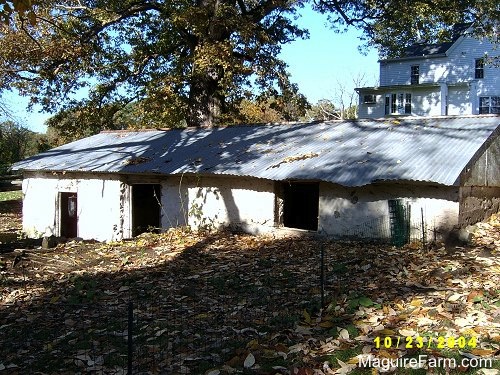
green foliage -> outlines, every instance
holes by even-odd
[[[367,46],[376,46],[382,58],[402,56],[406,47],[418,43],[426,44],[449,41],[455,37],[457,32],[462,32],[466,26],[474,22],[474,33],[478,36],[488,37],[498,41],[496,36],[499,16],[498,2],[487,0],[472,1],[468,0],[436,0],[432,1],[422,0],[411,1],[405,0],[390,0],[386,1],[372,0],[368,1],[358,0],[339,1],[335,0],[321,0],[315,5],[318,11],[328,14],[332,27],[339,31],[343,28],[351,25],[360,28],[364,33],[363,39]]]
[[[172,2],[168,1],[71,1],[61,4],[48,0],[36,7],[37,21],[35,25],[24,24],[19,17],[0,33],[0,89],[17,89],[46,111],[60,114],[49,124],[69,134],[80,125],[84,129],[78,131],[82,136],[103,129],[122,128],[123,116],[131,115],[136,127],[160,127],[185,125],[208,126],[219,124],[238,107],[244,92],[253,92],[257,95],[272,89],[285,96],[296,88],[288,81],[285,63],[278,58],[281,45],[297,38],[307,37],[307,33],[296,26],[293,19],[297,8],[302,6],[304,0],[286,1],[217,1],[213,0]],[[295,115],[282,104],[285,119]]]
[[[14,191],[0,192],[0,202],[6,201],[21,200],[22,198],[22,191],[18,190],[16,191]]]
[[[327,99],[321,99],[308,110],[306,114],[307,118],[313,121],[319,121],[336,120],[341,118],[341,115],[339,109],[337,109],[332,101]]]
[[[11,21],[16,13],[21,19],[27,19],[30,23],[35,24],[36,22],[36,17],[33,11],[33,5],[34,1],[30,0],[14,0],[8,1],[4,0],[0,0],[0,22],[7,24]]]
[[[305,97],[299,93],[296,87],[294,91],[290,90],[281,95],[276,92],[273,92],[274,95],[268,94],[263,94],[258,98],[254,100],[244,99],[240,102],[238,107],[234,112],[233,116],[227,116],[226,121],[228,123],[274,123],[288,121],[296,121],[304,117],[310,105]]]
[[[11,164],[15,162],[44,150],[46,143],[46,138],[39,134],[33,132],[12,121],[0,122],[0,174],[5,173]]]

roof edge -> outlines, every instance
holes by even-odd
[[[470,175],[470,171],[472,170],[472,167],[484,153],[488,148],[500,135],[500,123],[497,127],[489,136],[478,149],[474,154],[469,161],[462,170],[456,180],[454,184],[458,184],[461,186]],[[500,119],[500,115],[495,115],[498,116]]]

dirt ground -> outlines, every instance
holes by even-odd
[[[15,232],[21,229],[22,218],[21,214],[22,206],[22,202],[19,200],[9,200],[7,201],[0,201],[0,233],[7,232]]]

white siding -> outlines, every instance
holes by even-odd
[[[380,86],[377,90],[378,99],[376,105],[369,105],[362,103],[362,98],[365,93],[372,93],[369,88],[360,90],[360,99],[358,111],[359,118],[376,118],[385,116],[384,103],[384,98],[386,94],[401,92],[412,92],[412,115],[419,116],[428,116],[443,115],[447,106],[447,115],[466,115],[479,113],[479,96],[500,96],[500,67],[488,64],[484,68],[484,79],[475,79],[475,60],[487,56],[497,56],[498,52],[488,39],[480,40],[469,37],[462,37],[448,50],[446,56],[380,61]],[[419,65],[419,84],[427,86],[410,85],[411,66]],[[447,86],[448,95],[442,95],[441,90],[443,85]]]
[[[410,70],[412,65],[418,65],[420,70],[420,84],[445,82],[450,84],[474,81],[475,65],[475,60],[484,57],[486,53],[492,56],[497,54],[489,40],[479,40],[468,37],[457,40],[455,45],[450,48],[446,57],[430,57],[419,59],[406,59],[386,61],[381,61],[381,73],[380,82],[381,86],[398,85],[410,85]],[[481,79],[483,92],[487,92],[491,90],[498,92],[499,85],[498,76],[500,68],[492,66],[486,66],[485,69],[484,79]]]
[[[358,104],[358,118],[379,118],[384,117],[385,113],[384,102],[386,96],[382,94],[376,94],[376,104],[363,104],[363,94],[359,94],[360,100]]]
[[[412,115],[419,116],[434,116],[441,115],[441,99],[440,90],[438,86],[437,88],[421,89],[417,89],[408,91],[412,93]]]
[[[470,90],[466,87],[459,87],[455,88],[449,88],[448,95],[448,115],[463,115],[472,114],[471,95]]]

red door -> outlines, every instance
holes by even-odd
[[[78,233],[78,228],[77,193],[60,193],[60,236],[68,238],[73,238],[77,237]]]

